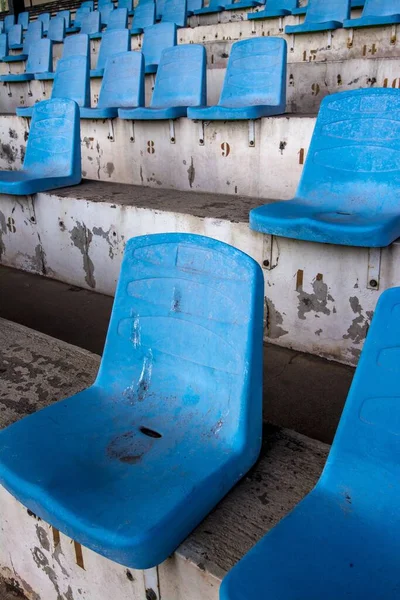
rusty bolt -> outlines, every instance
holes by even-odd
[[[263,266],[265,267],[269,267],[270,263],[271,262],[267,259],[263,261]]]
[[[370,287],[374,288],[378,287],[378,283],[375,279],[371,279],[369,283]]]

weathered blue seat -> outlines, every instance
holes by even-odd
[[[264,19],[282,17],[289,15],[296,8],[297,0],[266,0],[266,5],[264,10],[257,12],[248,14],[247,18],[252,20],[255,19]]]
[[[12,26],[8,33],[8,44],[9,48],[14,49],[19,49],[22,47],[22,43],[23,29],[21,23],[16,25]],[[11,55],[11,57],[15,57],[14,60],[25,60],[27,59],[20,59],[19,56],[21,55]]]
[[[79,111],[75,102],[64,98],[43,101],[33,106],[33,114],[22,171],[0,171],[0,193],[16,195],[27,195],[39,192],[77,184],[81,181],[81,164],[80,141]]]
[[[76,11],[74,19],[73,27],[68,28],[67,33],[74,33],[80,30],[82,23],[83,20],[91,11],[89,7],[84,7],[82,6]]]
[[[209,5],[198,9],[193,10],[193,14],[198,15],[214,13],[223,11],[226,3],[225,0],[210,0]]]
[[[128,12],[128,15],[131,16],[134,14],[133,4],[133,0],[118,0],[118,8],[126,8]]]
[[[74,56],[85,56],[89,69],[90,62],[89,41],[89,37],[85,34],[75,34],[65,38],[62,57],[63,59]],[[49,80],[54,79],[55,73],[50,72],[48,73],[39,73],[35,75],[35,79],[42,80]]]
[[[108,18],[107,31],[114,29],[124,29],[128,27],[128,12],[127,8],[117,8],[119,9],[112,10]]]
[[[162,54],[156,78],[150,107],[141,107],[129,109],[119,109],[118,116],[123,119],[138,120],[155,120],[174,119],[186,116],[188,107],[193,106],[202,106],[206,104],[206,57],[204,45],[188,44],[165,49]]]
[[[350,17],[350,0],[309,0],[304,23],[291,26],[287,25],[285,28],[285,34],[295,34],[307,33],[317,31],[326,31],[341,28],[344,21]]]
[[[178,27],[186,27],[187,19],[187,0],[165,0],[163,11],[161,19],[161,23],[174,23]]]
[[[90,77],[102,77],[107,59],[111,56],[125,52],[130,51],[130,33],[128,29],[115,30],[108,30],[103,33],[102,40],[100,46],[96,68],[90,71]]]
[[[80,8],[84,8],[89,10],[90,11],[94,11],[94,1],[92,0],[87,0],[83,2],[82,2],[80,6]],[[100,2],[99,3],[100,5]]]
[[[137,569],[150,568],[164,561],[255,462],[260,449],[262,417],[262,376],[263,279],[260,267],[253,259],[227,244],[197,235],[168,233],[151,235],[130,239],[126,247],[105,348],[97,380],[93,386],[67,399],[53,404],[0,431],[0,483],[38,516],[75,540],[118,563]]]
[[[52,41],[58,43],[63,43],[66,33],[65,18],[58,16],[51,19],[50,22],[47,34],[47,38]]]
[[[68,30],[71,26],[71,15],[70,10],[62,10],[57,13],[57,17],[62,18],[64,19],[65,23],[66,30]]]
[[[398,568],[400,549],[398,500],[400,489],[399,483],[400,427],[398,392],[400,356],[400,288],[393,288],[384,292],[379,299],[332,447],[324,470],[315,488],[234,567],[223,581],[220,591],[220,600],[247,600],[251,598],[274,600],[341,600],[399,600],[400,572]]]
[[[27,30],[29,23],[29,12],[25,11],[20,13],[19,13],[17,21],[18,24],[22,25],[23,30]]]
[[[365,5],[361,17],[354,19],[348,19],[344,21],[343,26],[346,28],[356,28],[363,27],[380,26],[400,23],[400,0],[365,0]]]
[[[300,7],[298,7],[292,10],[292,14],[295,15],[299,15],[306,14],[308,6],[307,7],[307,4]],[[352,9],[357,8],[363,8],[364,6],[365,0],[351,0],[350,4]]]
[[[91,11],[83,16],[81,23],[80,33],[87,34],[90,39],[96,39],[101,38],[101,17],[99,11]]]
[[[46,12],[41,14],[40,13],[37,20],[42,22],[43,28],[42,26],[42,30],[44,34],[47,33],[49,27],[50,21],[50,13]]]
[[[397,89],[376,88],[344,92],[326,97],[322,102],[298,190],[293,200],[277,202],[254,209],[250,212],[250,227],[261,232],[285,237],[350,246],[382,247],[388,245],[400,236],[400,95]]]
[[[9,47],[13,49],[22,48],[22,54],[10,55],[4,58],[3,61],[8,62],[19,62],[27,60],[31,45],[43,38],[43,24],[39,20],[29,23],[23,43],[17,43],[22,41],[22,25],[14,25],[9,34]]]
[[[286,66],[287,46],[284,38],[264,37],[238,41],[233,44],[227,67],[224,83],[219,102],[217,106],[193,108],[188,108],[188,117],[192,119],[205,120],[228,120],[255,119],[284,113],[286,104]]]
[[[13,14],[9,14],[11,15],[7,15],[4,20],[4,28],[6,33],[8,33],[15,24],[15,15]]]
[[[9,52],[8,45],[8,35],[5,33],[1,33],[0,36],[0,59],[1,61],[6,57],[8,56],[8,50]]]
[[[226,3],[224,6],[224,10],[243,10],[256,7],[261,6],[265,4],[265,0],[235,0],[232,2]]]
[[[101,22],[102,27],[107,26],[111,15],[115,10],[114,4],[111,2],[107,2],[106,4],[102,4],[99,8],[100,12]]]
[[[147,2],[143,2],[143,0],[140,1],[135,10],[132,22],[131,29],[131,35],[137,35],[143,33],[145,28],[151,26],[155,23],[155,14],[156,6],[153,0]]]
[[[51,71],[53,62],[52,53],[52,43],[49,39],[43,38],[35,42],[37,43],[31,45],[26,65],[26,69],[25,73],[15,74],[6,74],[0,76],[0,82],[18,82],[29,81],[35,79],[35,73],[47,73]]]
[[[140,52],[126,52],[109,57],[106,62],[97,107],[93,108],[81,108],[80,115],[82,119],[103,119],[118,117],[118,108],[130,108],[144,106],[144,55]]]
[[[57,64],[51,96],[52,98],[67,98],[75,101],[79,107],[90,107],[90,85],[88,57],[81,55],[74,55],[59,60]],[[17,107],[16,114],[22,117],[28,117],[32,116],[33,107]]]
[[[161,23],[148,27],[146,27],[143,38],[142,49],[145,59],[145,73],[156,73],[159,63],[161,59],[161,55],[164,49],[169,48],[176,45],[177,41],[177,26],[173,23]]]

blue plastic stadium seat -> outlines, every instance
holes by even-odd
[[[113,118],[118,116],[118,108],[128,108],[144,106],[144,55],[140,52],[127,52],[115,55],[107,59],[105,67],[100,91],[98,104],[96,108],[81,108],[80,115],[82,119],[100,119]]]
[[[42,13],[39,15],[37,20],[42,22],[43,26],[42,31],[44,32],[42,33],[47,33],[49,27],[50,21],[50,13],[46,12],[48,13]]]
[[[301,15],[306,14],[307,10],[307,4],[300,7],[298,7],[292,10],[292,14],[295,15]],[[357,8],[363,8],[364,6],[365,0],[351,0],[351,7],[352,9]]]
[[[90,107],[90,90],[89,67],[88,57],[81,55],[75,55],[60,59],[57,63],[51,97],[54,98],[67,98],[75,101],[79,107]],[[33,107],[17,107],[16,114],[22,117],[28,117],[32,116]]]
[[[29,23],[29,12],[26,11],[24,12],[19,13],[17,23],[21,25],[22,25],[23,30],[27,30]]]
[[[347,28],[369,27],[374,26],[381,26],[400,23],[400,0],[366,0],[364,8],[361,17],[356,19],[351,19],[345,20],[343,26]]]
[[[8,35],[5,33],[1,33],[0,36],[0,59],[1,61],[6,57],[8,56]]]
[[[234,0],[234,2],[230,2],[225,4],[224,6],[224,10],[242,10],[256,7],[261,6],[265,4],[265,0]]]
[[[35,73],[47,73],[51,71],[53,62],[52,55],[52,42],[48,39],[44,38],[31,45],[26,65],[26,69],[25,73],[19,74],[6,74],[0,76],[0,82],[18,82],[29,81],[35,79]]]
[[[255,462],[260,450],[262,417],[262,362],[263,276],[255,261],[235,248],[213,239],[195,235],[167,233],[129,239],[126,247],[104,352],[97,380],[93,386],[65,400],[57,402],[0,431],[0,483],[35,514],[73,539],[116,562],[135,569],[150,568],[164,561]]]
[[[75,15],[73,27],[68,28],[67,33],[73,33],[79,30],[81,27],[83,19],[88,15],[91,11],[89,7],[82,7],[82,6],[76,11]]]
[[[257,12],[248,14],[247,18],[252,20],[255,19],[264,19],[282,17],[286,16],[291,14],[294,9],[296,8],[297,0],[266,0],[266,5],[264,10]]]
[[[49,28],[47,34],[47,38],[52,41],[58,43],[63,43],[66,33],[65,18],[57,16],[50,20]]]
[[[65,38],[62,57],[63,59],[74,56],[83,56],[86,58],[89,69],[90,62],[89,41],[89,37],[85,34],[76,34]],[[35,79],[42,80],[49,80],[54,79],[55,73],[49,72],[51,73],[40,73],[35,75]]]
[[[23,30],[22,25],[19,24],[12,26],[8,33],[8,42],[9,48],[14,49],[20,49],[22,46],[22,40]],[[19,60],[27,60],[19,57],[21,55],[12,55],[13,59],[18,61]]]
[[[161,18],[161,23],[175,23],[179,27],[186,27],[187,21],[187,0],[165,0],[162,17]]]
[[[145,73],[156,73],[161,57],[163,50],[176,45],[177,41],[177,29],[175,23],[161,23],[146,28],[144,32],[142,47],[142,51],[145,57]]]
[[[75,102],[63,98],[43,101],[33,106],[33,114],[22,171],[0,171],[0,194],[27,195],[62,187],[78,184],[81,180],[81,165],[79,111]]]
[[[186,116],[188,107],[193,106],[204,106],[206,102],[206,57],[204,45],[188,44],[165,49],[162,54],[156,78],[150,107],[141,107],[129,109],[119,109],[118,116],[123,119],[138,120],[155,120],[174,119]]]
[[[80,8],[88,9],[90,11],[94,11],[94,1],[92,0],[87,0],[83,2],[82,2],[80,6]]]
[[[96,39],[101,38],[101,16],[99,11],[92,11],[82,16],[81,27],[80,32],[88,35],[90,39]]]
[[[128,29],[116,29],[104,32],[100,46],[96,69],[90,70],[90,77],[102,77],[107,59],[110,57],[130,50],[130,33]]]
[[[22,47],[22,54],[10,55],[2,59],[5,62],[19,62],[27,60],[31,46],[41,39],[43,34],[43,24],[39,20],[29,23],[22,46],[15,43],[22,38],[22,25],[15,25],[9,33],[9,47],[13,49],[20,48]]]
[[[155,16],[156,6],[154,1],[144,2],[141,0],[140,1],[135,10],[130,31],[132,35],[137,35],[143,33],[145,27],[152,26],[155,22]]]
[[[343,22],[350,17],[350,0],[309,0],[305,19],[303,24],[289,26],[288,24],[285,28],[285,34],[306,33],[320,31],[334,30],[342,27]]]
[[[65,25],[66,29],[70,28],[71,26],[71,15],[70,10],[62,10],[58,12],[56,16],[65,20]]]
[[[399,384],[400,342],[400,288],[393,288],[384,292],[379,299],[332,447],[324,470],[315,488],[234,567],[223,581],[220,591],[220,600],[247,600],[251,598],[274,600],[399,600],[400,572],[398,566],[400,547],[398,501],[400,489],[398,476],[400,451]]]
[[[209,5],[199,9],[195,9],[192,14],[198,15],[214,13],[223,11],[225,6],[225,1],[223,0],[210,0]]]
[[[188,108],[188,118],[208,121],[213,120],[228,120],[255,119],[284,113],[286,104],[286,67],[287,47],[284,38],[265,37],[242,40],[233,44],[228,63],[223,87],[218,105],[210,107]]]
[[[114,12],[115,8],[113,3],[111,2],[106,3],[108,4],[103,4],[99,7],[101,18],[101,25],[103,26],[107,26],[111,15]]]
[[[9,14],[11,15],[7,15],[4,20],[4,28],[6,33],[8,33],[15,24],[15,15],[13,14]]]
[[[387,246],[400,236],[400,95],[397,89],[376,88],[344,92],[326,97],[322,102],[296,197],[292,200],[277,202],[254,209],[250,212],[250,227],[260,232],[291,238],[350,246],[380,247]]]
[[[128,27],[128,10],[125,8],[119,8],[112,11],[109,16],[108,21],[107,27],[107,31],[114,29],[123,29]]]
[[[126,8],[128,12],[128,15],[131,16],[134,14],[133,4],[133,0],[118,0],[118,8]]]

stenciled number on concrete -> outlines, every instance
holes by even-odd
[[[222,151],[221,153],[223,157],[227,157],[230,153],[230,147],[229,143],[225,142],[224,141],[221,145],[221,149]]]
[[[318,95],[320,91],[320,87],[318,83],[313,83],[311,86],[312,94],[313,96],[317,96]]]
[[[150,154],[154,154],[155,152],[155,148],[154,141],[150,140],[147,143],[147,152]]]
[[[12,217],[8,217],[7,223],[7,227],[8,229],[11,233],[15,233],[16,232],[15,221]]]

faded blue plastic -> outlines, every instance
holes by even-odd
[[[205,120],[228,120],[255,119],[284,113],[286,104],[286,76],[287,46],[284,38],[265,37],[242,40],[233,44],[226,71],[224,83],[218,105],[210,107],[188,108],[188,117],[192,119]]]
[[[161,23],[175,23],[179,27],[186,27],[187,19],[187,0],[165,0],[163,12],[161,19]]]
[[[118,0],[118,8],[126,8],[128,12],[128,15],[132,15],[134,14],[133,5],[133,0]]]
[[[50,22],[48,31],[47,38],[54,42],[63,42],[66,34],[65,18],[57,16],[51,19]]]
[[[112,11],[109,16],[107,28],[107,31],[114,29],[124,29],[128,27],[128,10],[125,8],[119,8]]]
[[[71,26],[71,15],[70,10],[62,10],[57,13],[57,17],[62,17],[65,21],[65,25],[66,29],[70,28]]]
[[[146,73],[156,73],[161,57],[163,50],[176,45],[177,41],[177,26],[173,23],[160,23],[145,29],[143,38],[142,51],[145,57],[145,63]]]
[[[265,0],[257,1],[259,0],[236,0],[236,1],[228,3],[224,5],[224,10],[242,10],[259,6],[262,6],[265,2]]]
[[[293,9],[292,14],[295,15],[299,15],[306,14],[308,6],[307,5]],[[364,6],[365,0],[351,0],[351,8],[363,8]]]
[[[43,26],[42,30],[45,34],[48,30],[50,22],[50,13],[46,12],[48,13],[40,13],[37,20],[42,22]]]
[[[108,4],[104,4],[100,7],[101,23],[102,26],[107,26],[112,13],[114,12],[115,8],[114,9],[114,4],[111,2],[106,3]]]
[[[31,46],[41,39],[42,39],[43,35],[43,25],[42,21],[39,20],[29,23],[28,28],[25,34],[25,38],[23,44],[23,54],[29,54]]]
[[[84,8],[89,10],[90,11],[94,11],[94,1],[92,0],[87,0],[81,3],[81,8]]]
[[[22,25],[23,30],[27,30],[29,22],[29,12],[25,12],[27,11],[19,13],[17,23],[21,25]]]
[[[150,120],[173,119],[186,116],[188,107],[193,106],[204,106],[206,102],[206,55],[204,46],[193,44],[174,46],[163,51],[155,82],[155,84],[150,106],[146,108],[121,109],[117,112],[121,119],[141,120]]]
[[[0,60],[3,60],[8,54],[9,49],[8,48],[8,36],[6,33],[2,33],[1,35],[0,33]]]
[[[344,92],[326,97],[322,102],[298,190],[293,200],[277,202],[254,209],[250,212],[250,227],[261,232],[284,237],[351,246],[380,247],[387,246],[400,236],[400,95],[397,89],[376,88]]]
[[[89,35],[89,37],[94,39],[101,36],[101,19],[99,11],[91,11],[83,16],[81,23],[81,33]]]
[[[362,15],[360,18],[346,20],[343,25],[346,28],[352,28],[376,26],[381,26],[400,23],[400,0],[366,0]]]
[[[223,581],[220,591],[220,600],[247,600],[254,598],[273,600],[399,600],[400,572],[397,565],[400,551],[398,504],[400,490],[399,481],[400,429],[398,396],[400,353],[400,288],[393,288],[384,292],[380,297],[324,471],[315,488],[234,567]]]
[[[8,33],[15,24],[15,15],[11,14],[12,15],[7,15],[4,20],[4,28],[6,33]]]
[[[203,0],[187,0],[187,15],[188,17],[192,15],[193,15],[195,10],[200,10],[203,6]]]
[[[131,28],[131,34],[135,34],[135,35],[143,33],[144,28],[151,26],[155,23],[155,14],[156,6],[154,1],[144,2],[141,0],[137,6],[133,18]]]
[[[22,43],[22,38],[23,30],[22,25],[18,24],[13,26],[12,27],[8,33],[8,42],[9,48],[13,49],[21,47]],[[19,57],[18,60],[20,60]],[[27,59],[22,59],[25,60]]]
[[[113,118],[118,116],[118,108],[128,108],[144,106],[144,55],[140,52],[126,52],[107,59],[100,91],[98,104],[96,108],[82,108],[80,112],[81,118],[86,119],[98,119]]]
[[[156,20],[158,21],[161,19],[165,2],[165,0],[156,0]]]
[[[88,65],[90,64],[89,37],[85,34],[75,34],[77,35],[68,36],[64,41],[62,58],[67,58],[73,56],[82,56],[86,57]]]
[[[103,35],[98,55],[98,57],[96,69],[90,70],[90,77],[102,77],[107,59],[110,57],[130,50],[130,33],[128,29],[116,30],[107,30]]]
[[[75,540],[118,563],[137,569],[150,568],[164,561],[255,462],[260,450],[262,419],[262,380],[263,277],[258,263],[237,249],[212,239],[194,235],[171,233],[131,238],[126,247],[104,352],[98,376],[92,387],[20,420],[0,432],[0,482],[20,501],[38,516]]]
[[[225,3],[224,0],[210,0],[208,6],[198,9],[193,10],[193,14],[197,15],[214,13],[216,12],[220,12],[224,10]]]
[[[81,27],[83,20],[91,11],[88,7],[82,7],[82,6],[76,11],[75,15],[74,24],[74,29],[76,29],[76,27]]]
[[[79,109],[75,103],[66,99],[53,99],[37,103],[33,108],[33,114],[22,171],[0,171],[0,194],[26,195],[77,184],[81,181],[81,167]]]
[[[4,21],[0,21],[0,34],[4,33],[5,31],[4,25]]]
[[[8,74],[0,76],[0,81],[5,82],[12,82],[27,81],[35,79],[35,73],[46,73],[52,70],[52,42],[48,39],[44,38],[31,45],[26,65],[26,69],[25,73],[19,74]]]
[[[285,34],[304,33],[319,31],[333,30],[342,27],[343,22],[350,17],[350,0],[309,0],[304,23],[291,26],[287,25],[285,28]]]
[[[267,0],[266,5],[264,10],[257,12],[248,14],[247,17],[249,20],[271,18],[283,17],[289,15],[295,9],[297,4],[297,0]]]

